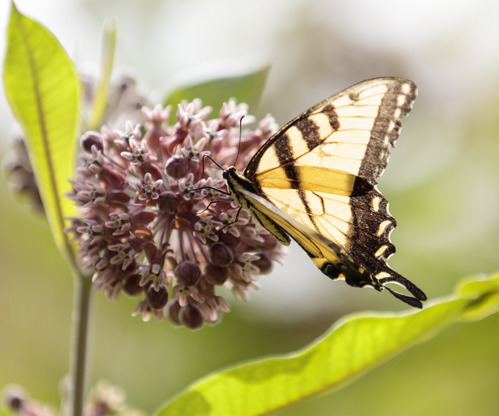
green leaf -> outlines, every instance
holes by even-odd
[[[473,277],[463,280],[458,286],[456,290],[457,294],[464,297],[469,297],[477,299],[472,303],[471,303],[463,315],[460,319],[461,321],[466,322],[476,321],[484,318],[494,313],[499,312],[499,273],[498,276],[488,279],[484,276]]]
[[[221,78],[200,83],[195,85],[182,87],[177,89],[172,92],[166,101],[165,105],[172,104],[174,113],[178,104],[183,100],[191,101],[195,98],[201,98],[203,102],[212,106],[214,110],[218,112],[224,102],[233,97],[240,103],[244,102],[248,104],[250,108],[257,108],[264,88],[269,68],[267,67],[252,73],[240,76]]]
[[[109,100],[109,88],[114,59],[114,55],[116,44],[116,22],[112,19],[107,19],[104,24],[103,31],[103,46],[101,62],[101,75],[92,105],[92,111],[88,123],[87,130],[95,130],[100,128],[106,111]]]
[[[469,320],[469,312],[481,310],[480,318],[486,317],[485,308],[488,313],[493,313],[499,309],[499,275],[488,280],[468,281],[465,287],[459,288],[454,296],[436,300],[420,311],[396,314],[391,313],[377,314],[354,314],[340,321],[327,333],[313,344],[292,354],[259,360],[211,375],[195,383],[167,404],[156,414],[162,416],[185,415],[195,416],[206,415],[262,415],[270,413],[317,395],[340,388],[380,364],[412,346],[429,339],[453,323],[463,320]],[[494,299],[494,309],[489,299]]]
[[[74,65],[57,40],[45,27],[21,14],[13,3],[7,35],[7,49],[4,65],[3,79],[7,98],[13,112],[24,132],[31,161],[43,201],[46,214],[57,244],[62,253],[72,259],[72,251],[63,232],[64,224],[63,218],[74,215],[75,207],[64,194],[70,190],[68,179],[73,176],[76,132],[79,119],[79,105],[80,85]]]

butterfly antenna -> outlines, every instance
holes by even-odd
[[[205,158],[207,158],[211,160],[216,166],[222,170],[224,170],[224,168],[215,160],[209,155],[205,154],[202,158],[202,164],[203,180],[204,178],[205,171],[204,167],[205,163]]]
[[[240,129],[239,133],[238,150],[237,149],[236,157],[234,161],[233,166],[236,166],[237,161],[240,151],[241,147],[242,133],[242,122],[245,116],[243,115],[240,120],[239,131]]]

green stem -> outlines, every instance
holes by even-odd
[[[69,402],[66,409],[66,414],[73,416],[83,416],[85,401],[86,375],[88,344],[89,323],[90,319],[92,285],[91,280],[88,276],[79,275],[76,279],[72,327],[73,332],[71,348],[72,352],[70,366],[70,379]]]

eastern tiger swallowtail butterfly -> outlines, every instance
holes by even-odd
[[[291,237],[303,248],[318,268],[331,279],[341,278],[354,287],[372,286],[379,291],[386,289],[396,297],[409,305],[420,308],[427,296],[417,286],[390,268],[385,261],[396,250],[388,237],[397,223],[389,213],[387,200],[376,188],[377,180],[386,168],[391,148],[398,137],[401,127],[400,119],[410,112],[417,93],[416,85],[407,79],[385,77],[367,80],[352,86],[312,107],[285,125],[260,148],[251,160],[241,176],[234,167],[227,168],[223,174],[233,200],[250,211],[257,220],[284,245],[289,245]],[[392,281],[402,286],[413,296],[401,294],[386,285]]]

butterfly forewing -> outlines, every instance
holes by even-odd
[[[275,175],[274,170],[282,171],[292,177],[292,165],[314,166],[340,170],[365,179],[374,184],[386,166],[390,150],[399,134],[401,118],[409,113],[416,96],[416,86],[409,80],[393,78],[380,78],[359,83],[327,99],[308,110],[288,123],[278,132],[258,151],[245,170],[246,177],[265,186],[265,181]]]

